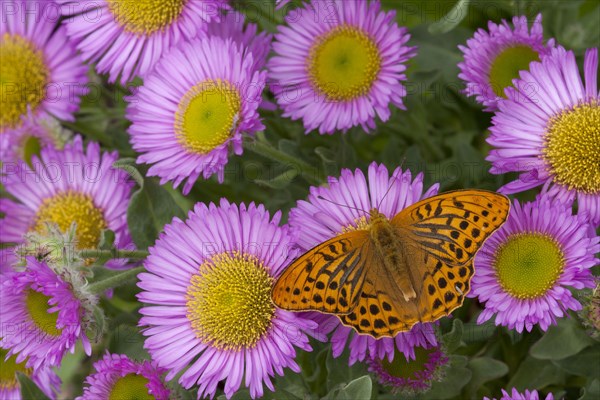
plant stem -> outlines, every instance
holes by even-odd
[[[114,288],[122,285],[126,283],[131,279],[135,277],[140,273],[145,271],[144,267],[140,266],[135,268],[124,271],[115,271],[113,275],[101,281],[93,283],[88,286],[88,290],[93,294],[99,294],[105,292],[106,290]]]
[[[325,180],[323,174],[323,172],[296,157],[281,151],[269,145],[257,140],[247,142],[246,148],[257,154],[274,161],[276,161],[283,165],[287,165],[291,167],[299,169],[299,175],[311,185],[321,185]]]
[[[80,251],[81,258],[110,258],[115,259],[119,258],[140,259],[144,259],[149,255],[148,251],[144,250],[136,250],[118,249],[112,250],[90,249],[85,249]]]

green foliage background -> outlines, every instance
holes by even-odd
[[[459,80],[457,64],[462,58],[457,46],[466,42],[477,28],[486,28],[488,20],[510,19],[514,15],[527,15],[531,21],[539,11],[543,14],[545,38],[553,37],[564,47],[574,50],[580,60],[586,48],[600,46],[600,4],[598,0],[514,0],[472,1],[440,0],[414,1],[382,0],[385,9],[396,9],[399,24],[408,27],[412,37],[409,44],[418,46],[418,56],[409,62],[406,105],[407,111],[394,110],[389,122],[382,124],[369,136],[359,129],[324,137],[315,132],[305,135],[301,123],[282,118],[279,111],[261,113],[267,129],[254,139],[247,139],[243,156],[230,158],[223,185],[212,179],[198,182],[188,196],[143,176],[145,168],[139,165],[138,186],[129,208],[128,220],[133,238],[140,249],[151,246],[164,225],[175,216],[184,217],[196,202],[215,202],[224,197],[234,202],[261,202],[272,212],[283,210],[284,214],[299,200],[306,197],[310,184],[321,184],[327,175],[338,176],[341,168],[365,168],[373,161],[381,162],[392,168],[401,165],[414,173],[425,172],[425,186],[440,182],[442,191],[461,188],[480,188],[494,190],[514,177],[490,175],[485,157],[490,149],[485,141],[492,116],[459,92],[464,87]],[[587,336],[577,318],[564,319],[544,333],[536,329],[531,333],[519,334],[487,324],[479,326],[475,323],[480,307],[468,299],[452,320],[446,318],[441,325],[444,343],[451,356],[451,367],[443,384],[436,385],[422,399],[464,399],[499,396],[501,388],[537,389],[570,399],[600,399],[600,344]],[[334,360],[328,346],[314,342],[315,351],[297,356],[303,372],[298,375],[288,370],[285,376],[276,379],[276,393],[267,392],[265,399],[325,399],[394,398],[368,376],[363,363],[348,367],[346,355]],[[88,360],[80,350],[66,358],[60,371],[67,399],[80,394],[82,382],[105,349],[137,358],[148,358],[136,325],[139,318],[135,281],[116,289],[112,299],[101,301],[107,320],[95,346],[94,357]],[[102,84],[102,93],[86,98],[75,122],[64,125],[91,140],[99,141],[105,149],[117,149],[123,158],[122,165],[132,165],[136,155],[129,144],[123,97],[129,93],[128,89],[107,84],[104,77],[93,75],[92,80]],[[261,28],[273,32],[283,20],[283,12],[273,12],[273,3],[266,1],[236,1],[236,7]],[[462,7],[462,19],[452,21],[441,19],[458,2]],[[22,376],[23,392],[35,397],[35,390]],[[177,395],[184,399],[196,398],[196,394],[179,390]],[[535,191],[517,196],[522,199],[533,199]],[[241,399],[249,397],[247,392],[242,391],[233,398]]]

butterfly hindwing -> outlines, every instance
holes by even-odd
[[[480,190],[462,190],[442,194],[425,199],[406,208],[393,218],[391,222],[399,230],[401,235],[409,238],[416,243],[418,249],[422,249],[445,263],[460,265],[468,263],[488,237],[503,224],[507,217],[510,207],[509,201],[505,196],[492,192]]]
[[[408,311],[416,306],[411,303],[405,303],[408,309],[404,310],[384,291],[378,290],[375,283],[367,278],[357,305],[351,313],[338,316],[343,324],[354,328],[358,333],[369,335],[376,338],[394,336],[397,332],[409,330],[419,320],[406,318],[411,313]]]
[[[314,310],[336,314],[343,314],[348,313],[356,306],[363,284],[366,273],[368,238],[368,232],[359,230],[339,235],[315,247],[294,261],[281,275],[273,287],[272,298],[275,304],[281,308],[294,311]]]
[[[472,260],[462,265],[456,265],[448,264],[425,252],[423,252],[424,264],[422,280],[423,284],[420,289],[421,295],[417,297],[417,301],[421,316],[421,322],[431,322],[436,320],[443,316],[449,315],[452,311],[461,306],[467,293],[470,291],[470,280],[474,273],[473,262]]]

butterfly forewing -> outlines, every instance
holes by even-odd
[[[509,200],[505,196],[492,192],[477,190],[466,190],[446,193],[423,200],[405,209],[392,219],[392,224],[397,227],[401,235],[408,238],[419,247],[444,263],[460,265],[468,263],[474,256],[485,240],[490,235],[503,224],[507,217],[510,206]]]
[[[336,314],[347,314],[356,306],[363,284],[366,273],[368,238],[368,232],[359,230],[340,235],[317,246],[297,259],[284,271],[275,284],[272,293],[272,299],[277,306],[284,309],[293,311],[316,310]]]

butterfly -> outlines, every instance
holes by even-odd
[[[417,322],[431,322],[448,315],[463,304],[464,296],[470,291],[470,280],[474,273],[473,258],[486,239],[506,221],[511,206],[508,198],[500,194],[482,190],[459,190],[430,197],[407,207],[390,219],[374,208],[369,212],[368,227],[340,234],[316,246],[291,263],[274,284],[271,295],[274,304],[285,310],[296,311],[314,310],[337,315],[344,325],[352,327],[359,333],[376,337],[394,337],[398,332],[409,331]]]

